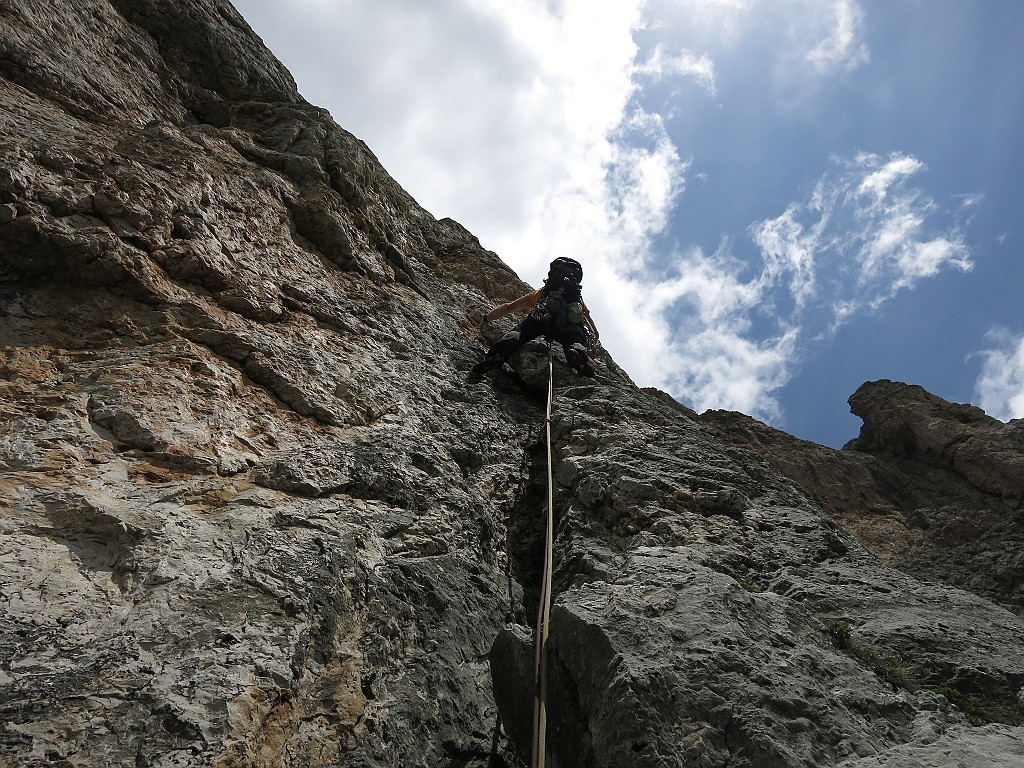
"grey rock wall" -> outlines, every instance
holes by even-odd
[[[920,579],[944,583],[984,596],[1021,616],[1024,609],[1024,523],[1020,490],[1024,475],[1024,433],[1020,420],[1002,424],[971,405],[949,403],[917,387],[889,381],[865,383],[850,400],[853,410],[865,420],[861,435],[839,451],[802,441],[736,413],[708,412],[701,421],[730,444],[758,453],[824,506],[838,523],[862,541],[878,558]]]
[[[518,766],[529,749],[532,651],[528,626],[538,601],[545,481],[542,399],[548,354],[540,344],[524,351],[515,367],[470,384],[467,371],[503,327],[475,330],[483,312],[527,288],[460,224],[431,217],[391,179],[366,146],[297,94],[292,79],[226,2],[8,1],[0,5],[0,409],[0,764],[15,766]],[[659,392],[638,390],[607,356],[597,382],[576,378],[556,353],[555,477],[558,524],[552,640],[550,766],[925,766],[944,754],[1010,766],[1021,752],[1022,622],[1006,592],[984,586],[1003,572],[972,565],[978,588],[953,575],[942,583],[873,553],[847,521],[872,507],[851,494],[843,511],[787,470],[794,456],[695,415]],[[1014,502],[1014,449],[978,433],[975,450],[1000,452],[999,505]],[[962,454],[947,485],[954,507],[968,494],[992,494]],[[930,476],[903,462],[886,478],[911,479],[891,493],[912,496]],[[825,488],[845,485],[830,463],[807,459]]]

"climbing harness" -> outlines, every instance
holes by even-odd
[[[547,467],[547,518],[545,540],[545,559],[535,638],[535,665],[536,687],[534,714],[534,738],[531,768],[544,768],[546,747],[546,698],[548,677],[547,670],[547,649],[551,600],[551,587],[553,564],[553,533],[554,521],[553,498],[552,441],[551,435],[553,395],[553,364],[551,348],[549,344],[549,375],[546,417]]]

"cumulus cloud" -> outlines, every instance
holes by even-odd
[[[774,219],[763,221],[752,230],[753,239],[760,248],[766,266],[760,281],[768,286],[776,284],[780,279],[788,279],[788,289],[798,309],[802,309],[814,293],[816,285],[815,258],[821,246],[822,236],[828,219],[824,216],[817,222],[808,227],[797,221],[799,207],[792,203],[784,213]]]
[[[848,185],[856,184],[858,198],[854,212],[856,227],[852,230],[843,246],[852,249],[860,271],[859,286],[873,286],[876,294],[872,302],[876,305],[892,297],[900,289],[912,287],[920,279],[933,276],[946,266],[967,272],[974,267],[968,249],[956,225],[946,231],[928,228],[927,221],[937,213],[937,204],[920,190],[909,186],[910,177],[925,169],[924,163],[911,156],[896,152],[886,160],[874,154],[863,153],[857,156],[844,178]],[[960,207],[965,211],[977,203],[968,197]]]
[[[1003,421],[1024,418],[1024,334],[1016,337],[1006,330],[994,330],[987,335],[994,346],[978,353],[983,359],[982,369],[975,384],[974,399],[988,414]]]

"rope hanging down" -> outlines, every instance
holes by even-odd
[[[546,751],[546,698],[548,677],[547,670],[547,649],[551,600],[551,587],[553,564],[553,535],[554,521],[553,498],[552,441],[551,432],[553,396],[553,363],[551,349],[549,345],[549,375],[546,417],[547,467],[547,518],[545,540],[545,558],[535,637],[536,691],[534,713],[534,738],[531,768],[544,768]]]

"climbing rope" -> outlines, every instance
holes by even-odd
[[[553,500],[552,439],[551,435],[553,396],[553,363],[551,349],[549,345],[549,375],[546,417],[547,467],[547,518],[545,540],[545,558],[535,637],[535,661],[536,691],[534,713],[534,738],[531,768],[544,768],[546,749],[546,698],[548,677],[547,672],[547,649],[551,600],[551,587],[553,563],[553,535],[554,521]]]

